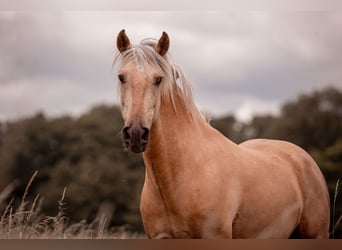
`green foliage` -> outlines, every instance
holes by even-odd
[[[338,138],[342,138],[342,94],[336,89],[328,88],[321,91],[317,91],[310,95],[301,95],[296,101],[285,104],[282,109],[282,119],[279,120],[274,132],[272,133],[280,135],[280,137],[286,139],[287,134],[291,134],[291,140],[300,146],[308,150],[313,149],[317,149],[322,150],[331,145],[333,145]]]
[[[33,117],[10,122],[0,123],[0,192],[8,185],[14,188],[14,206],[20,207],[20,198],[25,192],[25,187],[33,173],[38,169],[39,172],[31,186],[27,199],[32,201],[37,193],[42,197],[41,212],[48,216],[58,214],[58,201],[65,187],[66,191],[64,199],[65,215],[70,219],[70,223],[80,221],[84,219],[91,221],[98,217],[98,208],[105,207],[113,215],[110,222],[111,226],[128,225],[132,231],[143,231],[139,211],[140,194],[144,179],[144,168],[141,156],[124,152],[120,135],[123,122],[118,107],[110,107],[102,105],[94,108],[79,118],[74,118],[66,116],[57,118],[47,118],[42,114],[38,114]],[[256,116],[248,123],[239,122],[232,115],[219,119],[213,120],[211,124],[232,140],[238,143],[251,138],[265,138],[280,139],[290,141],[306,149],[316,160],[327,180],[331,198],[333,198],[337,180],[342,177],[342,94],[338,89],[327,88],[307,95],[301,95],[296,99],[284,104],[280,116]],[[342,214],[342,199],[339,194],[336,198],[336,219]],[[342,223],[335,231],[335,237],[342,237]]]
[[[217,119],[210,121],[211,126],[215,127],[217,129],[223,134],[231,140],[235,142],[243,141],[242,140],[240,131],[243,126],[242,122],[237,121],[235,117],[233,115],[229,115],[220,119]]]
[[[325,149],[320,151],[316,149],[316,150],[311,151],[311,154],[316,161],[319,165],[327,181],[328,186],[331,200],[331,206],[332,208],[336,206],[335,213],[335,217],[342,216],[342,198],[340,194],[339,196],[337,191],[336,191],[338,180],[342,181],[342,138],[340,136],[334,144],[330,146]],[[336,226],[336,231],[335,235],[340,235],[342,238],[342,223]]]

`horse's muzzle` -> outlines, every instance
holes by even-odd
[[[147,147],[149,139],[149,129],[140,125],[136,126],[125,126],[122,131],[123,140],[126,148],[130,150],[135,153],[140,153],[145,151]]]

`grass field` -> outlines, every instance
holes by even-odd
[[[14,205],[14,201],[12,198],[5,206],[4,201],[7,200],[14,188],[14,184],[11,184],[4,189],[0,194],[0,205],[3,209],[0,210],[0,239],[111,239],[144,238],[144,235],[127,232],[124,227],[113,228],[109,227],[109,221],[111,217],[111,214],[107,214],[105,210],[101,210],[93,221],[89,223],[84,220],[77,223],[69,223],[69,219],[64,215],[65,205],[64,200],[66,188],[57,203],[58,207],[58,214],[54,216],[45,216],[40,213],[40,208],[42,200],[38,194],[33,201],[27,201],[26,198],[30,187],[37,173],[37,171],[31,178],[26,188],[25,192],[19,205],[15,210]]]
[[[56,216],[45,216],[40,214],[39,205],[40,200],[38,196],[33,202],[23,202],[14,212],[12,202],[7,205],[2,214],[0,220],[0,239],[112,239],[143,238],[143,235],[128,232],[123,228],[109,228],[108,225],[106,216],[99,214],[92,223],[88,223],[84,220],[77,223],[70,224],[68,218],[63,215],[63,200],[59,200],[59,204],[61,209]]]

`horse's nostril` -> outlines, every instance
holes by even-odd
[[[123,138],[126,140],[130,139],[130,136],[128,131],[129,129],[129,127],[124,127],[122,131],[123,135]]]
[[[143,133],[142,134],[142,138],[141,136],[142,140],[147,141],[148,141],[149,137],[149,129],[145,127],[142,127]]]

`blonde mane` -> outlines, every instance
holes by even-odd
[[[174,101],[174,95],[179,96],[183,102],[186,109],[192,115],[197,108],[194,102],[192,91],[191,83],[186,77],[182,69],[177,65],[170,62],[167,56],[161,56],[154,50],[157,40],[153,39],[144,39],[137,45],[132,46],[131,48],[121,53],[117,52],[114,58],[113,67],[128,63],[134,61],[138,70],[143,70],[148,73],[152,70],[148,69],[154,68],[158,72],[164,76],[162,85],[161,86],[161,94],[164,96],[170,95],[175,111],[177,111]],[[120,84],[118,84],[118,94],[120,91]]]

